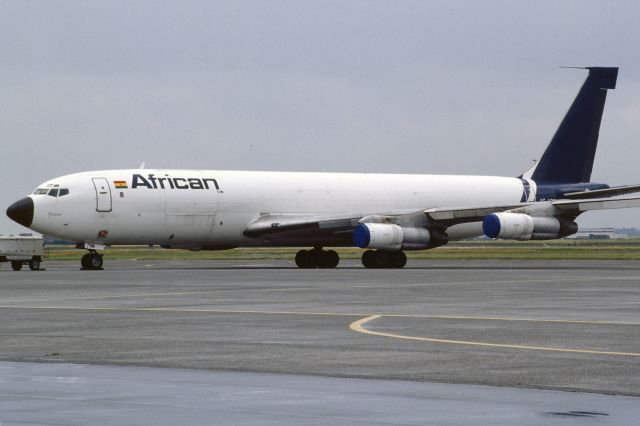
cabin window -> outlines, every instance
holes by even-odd
[[[67,188],[60,188],[59,191],[58,195],[59,197],[64,196],[69,194],[69,189]]]
[[[48,194],[49,196],[56,197],[58,196],[58,188],[54,188],[50,190]]]

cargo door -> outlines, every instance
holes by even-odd
[[[111,192],[110,187],[106,178],[92,178],[95,189],[97,202],[96,207],[97,212],[108,212],[112,211],[112,203]]]

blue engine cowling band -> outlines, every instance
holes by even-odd
[[[501,223],[499,217],[495,214],[489,214],[483,219],[482,226],[484,234],[490,238],[497,238],[500,232],[501,228]]]
[[[357,247],[363,248],[367,248],[370,243],[370,232],[367,226],[363,224],[358,224],[355,228],[352,233],[352,239],[354,243]]]

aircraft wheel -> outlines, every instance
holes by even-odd
[[[400,251],[396,252],[381,250],[366,250],[362,256],[362,262],[365,268],[403,268],[406,264],[407,258],[404,252]]]
[[[97,253],[86,253],[81,259],[81,264],[84,270],[97,270],[102,268],[103,264],[103,257]]]
[[[87,270],[91,268],[89,262],[91,255],[92,254],[88,253],[81,257],[81,265],[83,269],[87,269]]]
[[[12,261],[11,264],[13,270],[15,271],[19,271],[21,270],[23,265],[22,262],[16,261]]]
[[[97,270],[103,267],[103,260],[102,256],[96,253],[95,253],[90,256],[89,264],[90,262],[91,268],[92,269]]]
[[[376,254],[376,252],[372,250],[366,250],[363,254],[361,259],[362,263],[365,268],[375,268],[377,267],[375,258]]]
[[[40,269],[40,260],[36,259],[31,259],[29,262],[29,268],[32,270],[36,270]]]
[[[336,268],[339,263],[340,259],[338,253],[333,250],[329,250],[325,252],[325,257],[327,258],[327,262],[328,268]]]
[[[301,250],[296,254],[295,259],[296,265],[300,268],[306,269],[311,268],[317,268],[328,269],[335,268],[339,262],[339,255],[333,250],[326,251],[319,249],[314,249],[310,250]]]
[[[309,250],[301,250],[299,251],[298,251],[295,257],[295,262],[298,267],[302,269],[312,268],[312,257]]]
[[[390,256],[391,263],[391,267],[400,269],[404,267],[405,266],[407,261],[407,257],[405,253],[402,251],[398,251],[400,252],[394,252],[390,254],[393,256]]]
[[[336,268],[339,262],[339,256],[336,251],[330,250],[327,251],[323,250],[315,249],[310,252],[313,254],[315,261],[315,266],[319,268],[326,269],[331,269]]]
[[[320,249],[313,249],[308,252],[311,260],[310,263],[312,268],[320,268],[324,269],[329,267],[329,260],[327,256],[326,257],[326,252]]]
[[[378,250],[374,252],[374,257],[373,257],[375,264],[375,268],[386,268],[390,267],[390,261],[392,253],[390,252],[385,251],[381,250]]]
[[[326,257],[326,252],[322,250],[315,250],[315,249],[310,252],[312,256],[313,260],[313,266],[314,268],[318,268],[325,269],[329,267],[328,260],[329,260],[327,256]]]

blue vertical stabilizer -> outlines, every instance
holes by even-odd
[[[600,125],[607,93],[607,89],[615,89],[618,71],[618,67],[587,67],[589,73],[587,78],[537,165],[532,175],[532,179],[538,183],[585,183],[590,181],[599,134]]]

